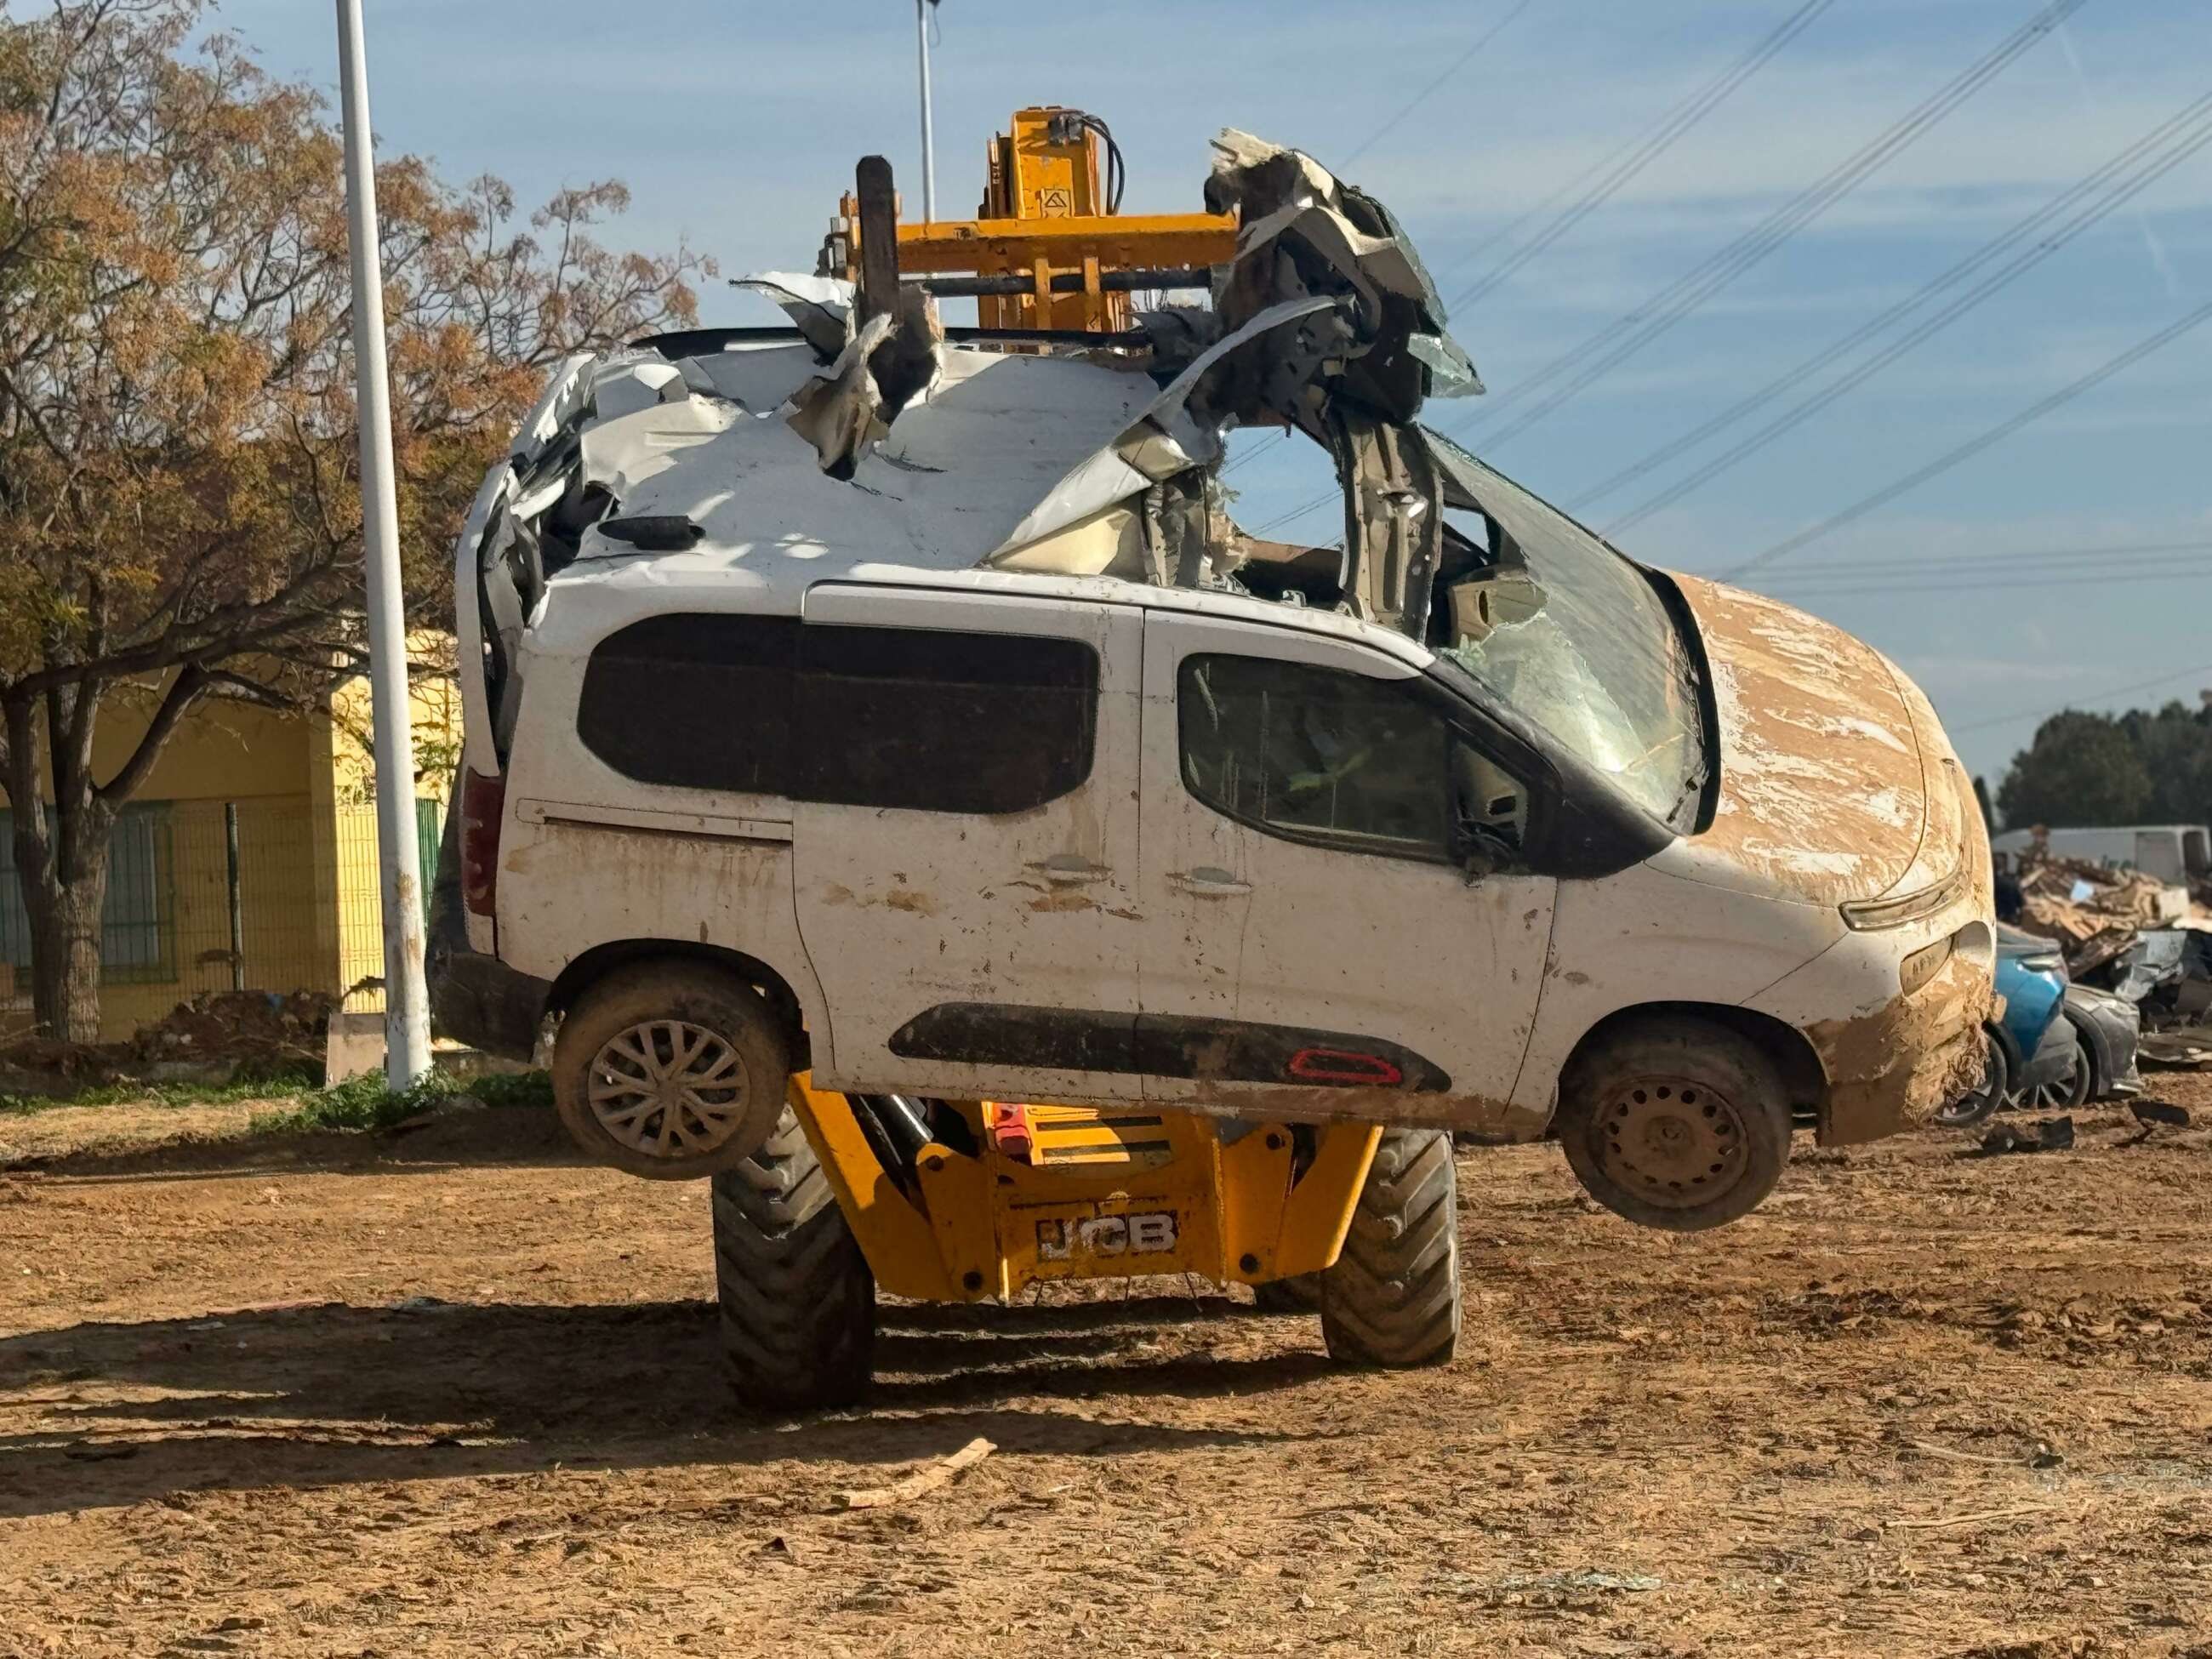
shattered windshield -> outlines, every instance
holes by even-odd
[[[1446,542],[1439,610],[1431,627],[1440,652],[1613,781],[1655,817],[1681,828],[1689,823],[1708,772],[1693,661],[1664,603],[1641,570],[1585,530],[1437,434],[1423,428],[1444,481]]]

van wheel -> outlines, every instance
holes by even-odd
[[[556,1109],[570,1134],[592,1159],[646,1178],[678,1179],[706,1176],[731,1168],[760,1147],[778,1123],[791,1067],[789,1036],[761,994],[735,974],[698,963],[659,962],[617,969],[588,988],[563,1018],[556,1040],[552,1072]]]
[[[872,1274],[795,1115],[786,1108],[765,1146],[712,1181],[713,1217],[720,1334],[726,1364],[738,1399],[757,1408],[778,1412],[851,1405],[865,1393],[871,1379],[875,1322]]]
[[[1462,1322],[1455,1170],[1450,1133],[1442,1131],[1390,1127],[1383,1132],[1337,1262],[1320,1275],[1320,1310],[1324,1342],[1332,1358],[1342,1364],[1395,1368],[1443,1364],[1453,1357]]]
[[[1561,1097],[1556,1125],[1568,1162],[1588,1192],[1607,1208],[1639,1224],[1675,1231],[1702,1231],[1739,1218],[1758,1206],[1778,1182],[1790,1155],[1792,1121],[1788,1091],[1776,1065],[1758,1045],[1725,1025],[1692,1018],[1625,1025],[1572,1060],[1561,1080]]]

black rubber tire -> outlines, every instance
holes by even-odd
[[[695,1179],[736,1166],[762,1145],[779,1123],[792,1066],[790,1033],[760,992],[734,974],[700,963],[665,959],[633,963],[614,970],[586,988],[562,1018],[555,1045],[551,1073],[556,1112],[573,1139],[592,1160],[650,1179]],[[619,1140],[592,1112],[588,1097],[591,1069],[603,1046],[635,1024],[678,1019],[714,1034],[738,1057],[744,1077],[741,1120],[725,1140],[709,1150],[658,1156]]]
[[[2097,1086],[2095,1055],[2087,1039],[2077,1032],[2075,1067],[2060,1103],[2060,1109],[2079,1109],[2103,1095]]]
[[[1984,1121],[2008,1100],[2012,1071],[2005,1047],[1992,1030],[1985,1031],[1987,1062],[1982,1090],[1938,1108],[1931,1121],[1941,1127],[1966,1127]]]
[[[1778,1183],[1789,1159],[1793,1125],[1791,1102],[1779,1068],[1760,1046],[1725,1024],[1693,1017],[1668,1017],[1621,1024],[1573,1057],[1563,1075],[1555,1127],[1569,1164],[1588,1192],[1607,1209],[1637,1224],[1682,1233],[1707,1230],[1739,1218],[1757,1206]],[[1704,1097],[1695,1108],[1700,1120],[1722,1111],[1729,1145],[1718,1157],[1737,1162],[1732,1178],[1702,1201],[1661,1202],[1613,1176],[1603,1155],[1613,1145],[1607,1116],[1646,1089],[1660,1094],[1686,1086]],[[1692,1182],[1705,1179],[1701,1167]]]
[[[1310,1314],[1317,1310],[1322,1298],[1319,1274],[1304,1274],[1292,1278],[1261,1283],[1252,1286],[1255,1307],[1262,1313],[1282,1315]]]
[[[769,1140],[747,1159],[713,1177],[712,1206],[720,1339],[729,1377],[741,1403],[775,1412],[842,1407],[861,1399],[871,1383],[876,1323],[873,1276],[796,1117],[787,1107]]]
[[[1389,1127],[1383,1132],[1337,1262],[1319,1275],[1321,1324],[1328,1354],[1340,1364],[1396,1369],[1445,1364],[1453,1358],[1461,1330],[1462,1310],[1454,1148],[1449,1133],[1437,1130]]]

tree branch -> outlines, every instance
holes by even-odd
[[[169,738],[185,714],[209,688],[210,673],[196,664],[187,664],[174,678],[130,757],[106,784],[99,786],[94,793],[104,806],[120,807],[143,786]]]

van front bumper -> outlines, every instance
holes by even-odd
[[[1957,950],[1927,984],[1911,994],[1899,994],[1870,1015],[1813,1024],[1804,1029],[1827,1076],[1828,1087],[1820,1115],[1819,1140],[1825,1146],[1863,1144],[1927,1125],[1938,1109],[1968,1091],[1980,1079],[1985,1062],[1984,1023],[1990,1016],[1994,996],[1993,958],[1988,949]]]

